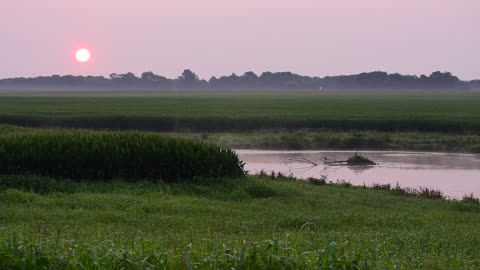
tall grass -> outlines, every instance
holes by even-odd
[[[243,164],[233,151],[209,144],[183,139],[162,136],[151,133],[129,132],[103,132],[81,131],[30,130],[30,131],[7,132],[0,136],[0,174],[36,175],[60,178],[101,180],[108,179],[150,179],[168,181],[174,181],[182,179],[191,179],[197,176],[204,177],[215,177],[228,176],[237,177],[243,175]]]
[[[371,188],[377,190],[391,191],[392,192],[396,194],[410,196],[425,198],[434,199],[445,199],[447,198],[443,193],[442,191],[430,188],[424,187],[415,188],[405,187],[401,187],[397,182],[397,185],[393,187],[389,184],[382,184],[374,183]],[[473,194],[472,197],[473,199]]]

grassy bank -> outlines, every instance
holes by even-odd
[[[0,96],[0,122],[17,125],[36,127],[58,127],[108,129],[127,129],[169,131],[189,131],[242,132],[263,129],[328,129],[337,131],[360,130],[445,132],[461,134],[480,131],[480,95],[473,93],[394,92],[390,91],[378,92],[323,92],[319,91],[287,92],[264,91],[256,92],[221,91],[209,92],[117,92],[72,94],[59,92],[35,96],[35,92],[30,92],[30,96]]]
[[[419,132],[397,132],[359,131],[338,132],[321,130],[317,131],[311,130],[290,131],[284,130],[265,130],[258,131],[235,133],[227,133],[223,132],[211,133],[206,132],[200,133],[166,133],[169,135],[193,139],[236,149],[294,150],[330,149],[335,150],[350,150],[354,149],[365,150],[398,150],[421,151],[452,152],[461,152],[480,153],[480,136],[472,134],[468,135]]]
[[[335,185],[313,185],[307,182],[295,182],[284,180],[265,180],[258,178],[213,180],[187,183],[167,184],[112,182],[108,183],[76,182],[28,177],[0,176],[0,269],[78,268],[117,269],[246,269],[476,269],[480,267],[478,248],[480,244],[480,208],[479,204],[433,200],[395,195],[390,192]]]
[[[350,150],[354,149],[365,150],[399,150],[422,151],[480,153],[480,135],[472,134],[452,134],[421,132],[389,132],[367,131],[349,131],[307,130],[291,131],[282,129],[280,130],[262,130],[247,132],[170,132],[161,133],[164,135],[189,139],[225,147],[237,149],[295,150],[329,149],[334,150]],[[9,125],[0,125],[0,135],[30,132],[39,130]]]

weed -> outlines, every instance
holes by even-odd
[[[325,185],[327,184],[326,180],[327,180],[326,176],[322,176],[321,178],[307,178],[307,181],[312,184],[315,185]]]
[[[473,196],[475,195],[471,194],[469,195],[467,195],[463,196],[462,200],[460,200],[464,203],[480,204],[480,199]]]

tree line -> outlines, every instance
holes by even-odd
[[[191,90],[195,89],[216,90],[304,90],[373,90],[377,89],[406,90],[474,90],[480,89],[480,80],[463,81],[449,72],[435,71],[428,76],[404,75],[397,73],[391,74],[379,71],[362,73],[353,75],[329,76],[323,78],[298,75],[291,72],[264,72],[260,76],[250,71],[242,75],[232,74],[228,76],[212,77],[208,80],[201,79],[193,71],[186,69],[179,77],[172,79],[154,73],[150,71],[142,73],[140,77],[130,72],[122,74],[112,73],[109,77],[97,76],[75,76],[71,75],[61,76],[57,75],[28,78],[19,77],[19,78],[0,79],[0,89],[127,89],[136,90],[140,89],[177,90]]]

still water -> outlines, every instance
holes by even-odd
[[[235,150],[241,159],[246,163],[245,168],[249,173],[254,174],[263,171],[269,172],[273,171],[303,179],[311,177],[319,178],[323,175],[327,176],[328,181],[347,181],[354,185],[390,184],[394,187],[397,183],[403,187],[410,187],[414,188],[425,187],[441,190],[444,194],[451,198],[461,198],[467,194],[473,194],[476,198],[480,197],[480,155],[470,154],[414,152],[380,151],[364,151],[359,153],[379,164],[374,166],[327,166],[322,163],[322,158],[327,157],[331,160],[346,160],[353,155],[356,151],[272,151],[250,150]],[[299,158],[307,159],[318,164],[317,166],[302,162],[291,161]]]

